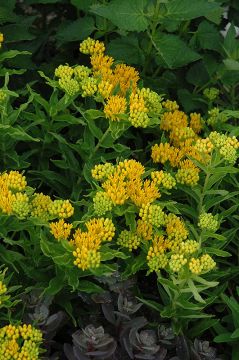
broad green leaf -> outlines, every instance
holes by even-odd
[[[180,67],[188,64],[197,60],[201,58],[201,55],[195,52],[194,50],[190,49],[184,41],[180,39],[180,37],[176,35],[161,33],[158,32],[152,39],[154,47],[157,53],[157,57],[156,60],[158,64],[171,69]]]
[[[67,23],[63,23],[63,24],[58,30],[56,35],[56,39],[60,41],[62,43],[73,41],[77,41],[82,40],[88,37],[95,29],[94,18],[90,16],[85,16],[87,17],[77,19],[77,20]]]
[[[175,21],[176,20],[184,21],[186,20],[190,20],[198,17],[205,16],[210,12],[211,12],[219,8],[219,4],[214,3],[207,0],[199,0],[195,1],[187,0],[172,0],[167,2],[165,6],[166,6],[167,11],[165,15],[168,18],[170,18]]]
[[[8,43],[20,41],[31,40],[35,39],[35,35],[30,32],[29,28],[32,22],[34,21],[35,17],[30,17],[30,21],[28,20],[27,23],[12,24],[2,27],[1,30],[4,35],[5,42]],[[24,20],[27,20],[25,17]]]
[[[223,60],[223,62],[224,63],[227,70],[234,71],[239,71],[239,61],[238,61],[231,59],[227,59]]]
[[[64,283],[64,279],[61,273],[60,277],[59,275],[51,279],[48,286],[45,290],[44,293],[54,296],[55,295],[61,291],[65,284]]]
[[[94,0],[70,0],[71,4],[75,6],[77,9],[85,11],[85,12],[89,10],[89,9],[93,2],[94,4]]]
[[[123,61],[127,63],[128,64],[138,64],[143,65],[144,61],[144,54],[140,47],[139,48],[139,43],[137,38],[136,35],[131,35],[114,39],[110,41],[107,47],[107,54],[108,54],[114,57],[115,59]]]
[[[103,17],[109,20],[118,27],[123,30],[130,31],[134,31],[138,32],[146,30],[148,26],[148,22],[147,18],[144,13],[144,9],[148,2],[147,0],[136,0],[132,1],[124,0],[111,0],[107,5],[95,4],[91,6],[91,12],[95,14]]]
[[[200,23],[197,30],[195,34],[195,36],[199,43],[202,49],[214,50],[220,52],[221,48],[222,37],[219,32],[215,25],[212,24],[205,20]]]

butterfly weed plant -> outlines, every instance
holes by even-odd
[[[230,255],[237,262],[234,252],[238,217],[238,168],[237,164],[239,143],[233,127],[228,120],[231,115],[213,107],[218,94],[218,89],[209,88],[204,92],[211,109],[207,114],[192,113],[186,114],[175,101],[167,99],[144,85],[139,73],[134,67],[121,63],[108,55],[103,42],[89,38],[80,43],[80,51],[89,58],[89,66],[78,64],[71,66],[64,64],[58,66],[51,78],[40,71],[40,76],[44,79],[49,96],[38,93],[34,83],[19,93],[9,90],[9,74],[5,73],[5,83],[0,91],[1,121],[0,186],[1,262],[8,266],[13,286],[18,286],[15,299],[35,288],[41,289],[41,296],[54,296],[56,307],[63,308],[75,325],[80,322],[80,312],[76,304],[80,293],[99,294],[105,292],[103,278],[113,277],[117,272],[124,281],[134,276],[149,282],[152,290],[150,295],[139,283],[136,294],[146,311],[155,311],[159,318],[171,321],[175,335],[190,334],[190,327],[196,332],[196,322],[201,319],[207,322],[207,329],[216,324],[211,310],[218,297],[226,288],[226,281],[237,274],[236,269],[230,269]],[[0,351],[5,355],[9,341],[17,352],[28,349],[28,339],[36,342],[34,357],[38,358],[38,345],[42,340],[39,332],[29,327],[29,337],[24,326],[16,324],[25,310],[16,302],[16,310],[3,319]],[[115,340],[100,328],[87,324],[86,330],[73,334],[74,346],[69,348],[70,355],[80,345],[79,355],[85,351],[85,338],[96,331],[105,346],[109,344],[112,355],[116,348]],[[137,328],[131,331],[130,355],[147,345]],[[0,296],[8,302],[6,285],[0,282]],[[155,345],[155,355],[160,348]],[[203,348],[198,342],[195,348]]]

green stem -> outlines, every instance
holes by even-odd
[[[143,71],[143,75],[145,75],[145,74],[151,58],[151,53],[153,46],[153,44],[152,39],[155,34],[157,28],[158,22],[158,18],[160,6],[160,2],[161,1],[157,0],[154,13],[153,19],[151,25],[151,32],[149,31],[147,31],[148,36],[150,41],[149,42],[148,48],[146,50],[146,54],[144,66]]]
[[[99,140],[95,147],[91,153],[88,159],[88,161],[92,160],[92,159],[94,155],[99,149],[101,145],[109,133],[110,129],[110,127],[108,127],[104,134],[102,136]]]
[[[204,185],[202,190],[200,198],[198,207],[198,211],[199,215],[201,214],[204,200],[205,195],[208,182],[211,175],[211,173],[209,172],[207,172],[205,179]]]

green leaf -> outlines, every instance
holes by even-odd
[[[135,34],[133,34],[126,37],[122,37],[114,39],[110,41],[107,47],[107,54],[108,54],[120,61],[123,61],[129,64],[138,64],[142,65],[144,62],[144,54],[142,50],[140,49],[138,40]]]
[[[229,333],[225,333],[215,336],[217,337],[214,337],[213,341],[217,343],[219,343],[230,342],[234,340],[231,337],[231,333],[227,332]]]
[[[239,61],[238,61],[231,59],[226,59],[224,60],[223,61],[223,62],[227,70],[234,71],[239,71]]]
[[[1,54],[0,55],[0,62],[4,61],[4,60],[13,58],[19,55],[31,55],[31,52],[27,51],[10,50],[8,51],[6,51]]]
[[[190,278],[187,282],[190,289],[193,295],[195,300],[201,303],[205,303],[205,299],[204,301],[203,299],[199,293],[197,288],[194,283]]]
[[[231,338],[234,339],[238,339],[239,337],[239,328],[238,328],[231,334]]]
[[[85,11],[85,12],[89,10],[90,7],[94,1],[95,0],[70,0],[70,1],[77,9]]]
[[[44,293],[50,295],[54,296],[55,295],[61,291],[64,286],[64,279],[61,273],[61,276],[59,276],[59,275],[50,280],[48,287],[44,290]]]
[[[221,48],[222,37],[219,32],[215,25],[212,24],[205,20],[200,23],[197,30],[195,34],[196,39],[198,40],[200,45],[202,49],[214,50],[220,52]]]
[[[1,28],[1,31],[4,35],[4,42],[7,43],[29,40],[32,40],[36,37],[30,32],[29,28],[32,22],[34,21],[35,17],[30,17],[30,19],[24,18],[24,23],[13,24],[7,25]]]
[[[186,20],[190,20],[198,17],[205,16],[210,12],[217,10],[215,9],[220,9],[219,4],[213,3],[215,2],[210,2],[207,0],[199,0],[195,1],[187,0],[171,0],[165,4],[167,11],[165,15],[168,18],[170,18],[175,21],[176,20],[184,21]]]
[[[156,301],[148,300],[138,297],[136,297],[138,300],[150,308],[160,313],[163,309],[163,305],[161,305],[157,302]]]
[[[105,261],[114,259],[115,258],[125,259],[129,258],[129,255],[127,255],[124,253],[118,250],[111,249],[109,246],[105,245],[104,245],[102,246],[101,247],[101,261]]]
[[[180,67],[188,64],[197,60],[201,58],[201,55],[197,53],[193,50],[188,47],[186,43],[181,40],[179,36],[170,34],[161,33],[157,33],[152,40],[157,53],[157,59],[158,64],[171,69]]]
[[[94,293],[103,293],[105,290],[98,285],[90,281],[84,280],[80,280],[78,285],[77,290],[91,294]]]
[[[0,124],[0,136],[5,135],[7,135],[15,140],[22,141],[30,141],[39,142],[40,140],[29,135],[19,126],[13,127],[9,125],[6,125]]]
[[[190,328],[189,334],[190,338],[194,338],[199,336],[203,334],[204,334],[205,331],[216,325],[219,321],[218,319],[205,319],[205,320],[198,322],[197,323],[195,326],[191,327]]]
[[[132,1],[124,0],[111,0],[107,5],[95,4],[91,6],[91,12],[95,14],[103,17],[109,20],[118,27],[123,30],[130,31],[134,31],[138,32],[147,30],[148,25],[148,21],[144,13],[144,9],[148,2],[147,0],[136,0]]]
[[[62,43],[73,41],[77,41],[82,40],[88,37],[95,29],[94,18],[90,16],[85,16],[84,18],[80,18],[76,20],[69,23],[63,23],[63,27],[62,25],[58,30],[56,35],[56,39],[60,41]]]
[[[228,257],[232,256],[229,252],[215,248],[209,247],[204,247],[204,249],[207,253],[215,255],[221,257]]]

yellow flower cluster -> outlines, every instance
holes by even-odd
[[[168,261],[167,255],[165,253],[166,249],[167,251],[168,245],[167,240],[162,236],[155,236],[152,242],[152,246],[149,248],[147,256],[147,261],[150,271],[156,271],[156,272],[167,267]]]
[[[152,225],[153,226],[159,227],[164,224],[165,220],[165,215],[160,205],[147,203],[149,204],[143,204],[140,210],[139,215],[142,219],[143,221]]]
[[[179,106],[176,101],[166,100],[167,101],[163,101],[162,104],[163,108],[169,111],[174,111],[179,109]]]
[[[151,117],[159,116],[162,110],[162,97],[148,88],[138,88],[139,74],[135,68],[124,64],[115,63],[113,58],[105,54],[105,47],[103,43],[97,40],[88,38],[80,44],[80,51],[84,54],[90,55],[91,68],[82,65],[78,65],[71,67],[68,65],[59,65],[55,70],[55,76],[59,78],[58,83],[60,88],[64,90],[70,97],[79,94],[83,97],[94,97],[95,101],[103,103],[104,107],[103,110],[106,118],[112,121],[128,120],[134,127],[147,127]]]
[[[145,102],[146,106],[149,110],[149,112],[153,114],[153,115],[160,114],[162,109],[162,96],[153,91],[148,88],[143,88],[139,90],[138,89],[137,93],[142,96]]]
[[[117,95],[114,95],[110,96],[107,102],[104,107],[104,111],[106,118],[107,118],[113,121],[120,121],[120,115],[124,114],[126,111],[127,105],[126,100],[124,97]]]
[[[198,225],[201,229],[205,229],[214,232],[218,229],[219,225],[217,218],[210,213],[202,213],[201,215],[200,213]]]
[[[107,218],[103,218],[95,219],[95,218],[85,223],[86,231],[82,231],[79,229],[76,230],[71,243],[74,247],[73,256],[76,258],[73,264],[83,270],[97,268],[100,264],[101,257],[100,254],[100,247],[103,242],[111,241],[115,234],[115,228],[113,223],[111,219]]]
[[[148,126],[149,120],[148,113],[149,111],[146,105],[144,98],[141,94],[133,93],[132,93],[130,97],[130,113],[129,120],[134,127],[142,127],[144,128]]]
[[[134,160],[125,160],[114,166],[112,164],[98,165],[91,171],[94,178],[100,181],[104,180],[101,185],[104,191],[100,196],[109,202],[110,199],[112,205],[122,205],[128,200],[132,202],[137,206],[140,207],[144,204],[150,203],[159,198],[160,196],[156,183],[148,179],[143,180],[142,176],[145,172],[144,167],[138,162]]]
[[[30,325],[22,324],[24,325],[13,326],[15,325],[8,325],[0,329],[0,358],[7,360],[35,360],[40,359],[40,346],[42,342],[42,333],[38,330],[34,328]]]
[[[48,208],[49,214],[55,217],[63,218],[68,218],[72,216],[74,212],[74,209],[69,200],[64,200],[58,199],[60,200],[56,200],[52,201]]]
[[[53,235],[55,239],[59,240],[63,239],[67,240],[70,235],[73,225],[71,224],[66,223],[63,219],[61,219],[57,222],[53,222],[49,224],[50,228],[50,231]]]
[[[3,33],[0,33],[0,49],[1,49],[3,41],[4,41],[4,38]]]
[[[113,207],[113,203],[108,194],[102,191],[98,191],[94,197],[93,199],[94,209],[96,213],[98,216],[102,216],[109,211],[111,211]]]
[[[135,232],[124,230],[120,233],[120,234],[117,240],[117,244],[123,247],[125,247],[129,249],[129,251],[132,251],[134,248],[134,250],[138,248],[141,242],[141,237]]]
[[[213,145],[218,149],[220,154],[224,160],[225,160],[231,164],[235,163],[238,157],[239,142],[235,136],[230,137],[224,134],[219,134],[219,133],[215,131],[210,133],[209,138]]]
[[[195,274],[196,274],[196,266],[199,269],[197,273],[206,272],[212,270],[215,265],[214,261],[207,253],[198,258],[196,257],[190,257],[200,251],[200,247],[198,242],[194,240],[188,239],[188,231],[183,220],[178,217],[174,214],[170,213],[167,216],[164,212],[164,222],[153,225],[155,226],[150,228],[145,225],[151,222],[148,218],[146,223],[144,218],[137,226],[137,231],[143,239],[151,241],[147,256],[147,261],[150,271],[159,271],[160,269],[164,269],[175,272],[183,272],[187,273],[188,270]],[[163,235],[158,235],[158,230],[153,227],[160,228]]]
[[[42,193],[34,193],[30,188],[28,192],[26,178],[22,174],[16,171],[11,171],[0,174],[0,213],[11,215],[16,215],[20,219],[24,219],[32,217],[37,217],[47,222],[51,218],[58,218],[62,219],[67,218],[73,215],[74,209],[69,200],[52,200],[49,196]]]
[[[99,164],[94,167],[91,172],[93,178],[98,181],[105,181],[108,177],[114,173],[115,169],[113,164],[109,163],[104,163],[106,164]]]
[[[7,291],[7,287],[2,280],[1,282],[0,280],[0,308],[1,306],[4,302],[5,301],[10,297],[6,295]]]
[[[169,173],[165,172],[161,170],[162,171],[154,171],[151,173],[151,177],[152,179],[157,185],[158,186],[162,185],[162,187],[169,190],[176,186],[176,181],[174,177]]]
[[[190,270],[193,274],[199,275],[200,274],[205,273],[215,268],[216,264],[214,260],[212,259],[210,255],[206,254],[205,254],[198,258],[191,258],[188,265]]]

